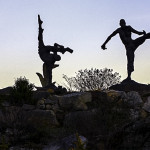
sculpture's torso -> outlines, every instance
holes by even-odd
[[[119,27],[118,32],[121,40],[125,46],[132,44],[133,41],[131,37],[131,27],[130,26],[126,26],[122,28],[120,28]]]

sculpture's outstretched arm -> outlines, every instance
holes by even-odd
[[[118,29],[116,30],[109,36],[108,37],[104,43],[103,43],[101,47],[103,50],[108,49],[105,47],[107,43],[111,40],[111,38],[117,34],[118,33]]]
[[[39,29],[38,37],[39,45],[39,49],[43,47],[44,46],[43,37],[43,33],[44,29],[42,29],[42,24],[44,22],[40,19],[40,15],[38,15],[38,19]]]
[[[143,29],[143,32],[138,31],[133,28],[130,26],[132,32],[139,35],[145,35],[146,33]]]

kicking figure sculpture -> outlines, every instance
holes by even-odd
[[[73,52],[73,50],[67,47],[68,48],[63,48],[65,47],[56,43],[55,42],[54,46],[49,46],[51,45],[46,46],[44,45],[43,38],[43,33],[44,29],[42,29],[42,25],[43,21],[40,19],[40,15],[38,15],[39,32],[38,37],[38,52],[41,59],[44,62],[43,67],[43,77],[40,73],[36,73],[40,79],[42,86],[44,87],[48,86],[48,87],[53,85],[52,80],[52,69],[53,69],[59,66],[59,65],[54,63],[57,61],[60,61],[61,59],[60,55],[57,54],[57,52],[61,52],[63,54],[67,51],[71,53]]]
[[[108,48],[105,47],[108,42],[111,38],[117,34],[119,34],[121,40],[124,45],[125,45],[127,58],[127,65],[128,77],[123,81],[130,81],[131,79],[131,74],[134,70],[134,53],[137,48],[141,45],[143,44],[146,39],[150,39],[150,33],[146,33],[143,29],[143,32],[140,32],[134,29],[130,26],[127,26],[126,23],[124,19],[121,19],[120,21],[120,25],[121,27],[117,29],[109,36],[108,37],[101,47],[104,50]],[[142,35],[142,36],[134,40],[131,37],[131,33],[136,33],[134,34]]]

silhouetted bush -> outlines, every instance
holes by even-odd
[[[34,85],[30,83],[29,82],[24,76],[24,78],[20,77],[21,78],[17,78],[10,94],[11,103],[14,104],[16,104],[21,105],[25,103],[28,104],[34,104],[35,100],[33,98],[33,93]]]
[[[75,91],[73,90],[82,91],[87,91],[103,89],[107,89],[111,86],[115,84],[121,83],[120,82],[120,78],[122,77],[118,75],[120,74],[116,72],[114,73],[113,74],[113,69],[106,69],[108,68],[100,69],[96,69],[91,68],[90,70],[87,69],[83,70],[79,70],[75,77],[67,77],[67,75],[63,75],[63,79],[64,78],[66,82],[65,87],[70,91]]]

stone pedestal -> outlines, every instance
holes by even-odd
[[[123,80],[125,81],[123,81],[119,84],[114,85],[109,88],[111,89],[121,91],[129,92],[130,91],[136,91],[143,94],[146,93],[150,92],[150,85],[139,83],[133,80],[127,81]]]

